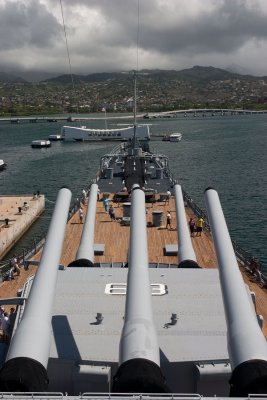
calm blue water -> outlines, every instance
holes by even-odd
[[[151,143],[152,147],[169,156],[172,172],[179,182],[201,208],[205,209],[203,192],[207,186],[214,186],[219,193],[231,237],[246,250],[255,255],[267,266],[267,166],[266,161],[267,139],[267,115],[239,116],[193,117],[148,121],[153,124],[150,128],[152,133],[165,133],[180,132],[184,135],[181,142],[173,144],[157,141]],[[31,140],[47,138],[49,134],[59,133],[62,123],[24,123],[16,125],[0,122],[0,155],[8,164],[7,170],[0,173],[0,194],[31,194],[38,190],[45,194],[47,211],[31,229],[19,246],[28,245],[31,237],[47,227],[58,189],[63,186],[67,186],[72,190],[74,199],[80,195],[83,187],[94,177],[101,156],[114,146],[114,144],[102,143],[73,143],[53,142],[51,149],[31,149]],[[89,123],[97,127],[105,127],[102,121]]]

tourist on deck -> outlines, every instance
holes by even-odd
[[[202,217],[201,217],[197,220],[196,227],[196,236],[201,236],[203,229],[204,225],[204,221]]]
[[[13,256],[10,261],[11,265],[13,269],[13,271],[17,273],[17,276],[21,275],[20,274],[20,270],[18,258],[16,255],[13,255]]]
[[[166,220],[166,229],[168,229],[168,226],[171,230],[171,215],[169,210],[167,211]]]
[[[113,205],[110,205],[109,210],[109,215],[112,220],[116,220],[115,211]]]
[[[4,318],[4,314],[5,310],[3,306],[1,306],[0,309],[0,330],[2,330],[2,319]]]
[[[16,312],[14,307],[11,307],[9,316],[9,320],[8,335],[9,341],[11,338],[15,322],[16,316]]]
[[[169,189],[168,189],[166,193],[165,204],[166,205],[168,205],[171,197],[171,193]]]
[[[193,218],[190,218],[189,222],[189,226],[191,235],[191,237],[193,237],[195,236],[195,224],[196,226],[195,221]]]
[[[9,331],[9,314],[6,312],[5,311],[2,318],[2,322],[1,326],[2,324],[3,339],[4,341],[8,341]]]
[[[80,223],[83,223],[83,210],[81,206],[79,209],[79,215]]]
[[[250,270],[253,275],[257,275],[258,268],[259,268],[258,264],[257,259],[253,257],[250,262]]]
[[[103,203],[106,214],[108,211],[108,207],[110,199],[108,198],[104,198]]]
[[[85,189],[83,189],[82,192],[82,204],[86,204],[87,198],[87,193]]]

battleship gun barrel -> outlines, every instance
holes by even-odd
[[[210,224],[219,267],[219,273],[227,325],[228,348],[231,366],[233,371],[230,382],[231,387],[230,396],[246,396],[250,393],[258,394],[267,392],[267,345],[266,340],[259,326],[254,308],[250,297],[247,291],[240,271],[237,262],[231,240],[221,206],[217,191],[212,188],[207,188],[205,192],[205,197]]]
[[[187,220],[184,205],[182,190],[180,185],[176,184],[174,187],[174,191],[176,212],[177,225],[178,235],[178,241],[179,247],[178,245],[179,252],[178,250],[179,260],[179,267],[192,268],[197,268],[199,267],[196,261],[196,256],[192,244],[191,238],[189,232]]]
[[[92,266],[94,261],[94,241],[95,223],[96,209],[98,188],[98,184],[92,184],[90,189],[90,193],[89,197],[87,210],[81,239],[79,247],[76,256],[76,262],[74,262],[78,267],[77,262],[78,262],[79,266]],[[84,263],[86,265],[80,265]]]
[[[71,198],[71,194],[70,190],[66,188],[61,188],[58,194],[56,203],[43,251],[40,263],[36,273],[21,321],[13,337],[5,362],[0,373],[0,391],[41,392],[46,390],[48,383],[47,371],[46,370],[49,357],[51,333],[51,324],[53,303],[56,287],[57,276],[61,253],[63,245],[65,230]]]
[[[121,336],[119,362],[120,366],[114,378],[113,387],[113,392],[141,393],[143,392],[155,393],[166,392],[165,383],[163,375],[160,368],[159,349],[156,330],[154,326],[151,299],[151,292],[149,276],[146,223],[145,195],[138,185],[134,185],[132,190],[131,213],[129,265],[127,283],[127,291],[124,324]]]

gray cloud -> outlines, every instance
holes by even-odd
[[[267,74],[267,12],[265,0],[140,0],[139,62],[141,67],[178,69],[192,66],[196,63],[202,65],[211,65],[224,67],[231,64],[238,64],[256,74]],[[135,67],[136,57],[137,22],[137,0],[62,0],[73,68],[75,73],[87,73],[99,71],[130,69]],[[66,54],[60,8],[58,3],[53,0],[0,0],[0,67],[11,65],[27,69],[31,68],[52,71],[67,72]]]
[[[25,46],[42,47],[47,47],[52,45],[54,40],[58,40],[59,34],[62,28],[59,23],[46,7],[37,0],[31,0],[27,2],[27,6],[24,2],[13,0],[0,5],[0,50],[15,50]]]

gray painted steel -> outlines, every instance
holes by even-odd
[[[129,267],[127,281],[127,292],[125,314],[125,321],[121,336],[119,361],[121,364],[129,359],[140,358],[151,360],[160,366],[159,355],[159,349],[156,331],[153,319],[152,305],[149,276],[148,261],[146,222],[145,195],[143,191],[134,184],[132,192],[131,219],[130,234],[130,244]]]
[[[149,268],[150,284],[162,283],[166,286],[167,294],[160,296],[152,296],[153,317],[157,332],[161,356],[161,367],[173,393],[214,393],[203,389],[199,391],[195,381],[197,377],[192,373],[195,363],[209,365],[214,369],[214,364],[221,363],[225,364],[229,357],[227,349],[226,336],[226,325],[219,281],[219,274],[218,269],[197,269],[161,268]],[[48,390],[72,394],[73,374],[81,360],[85,360],[86,365],[110,366],[115,373],[118,363],[120,337],[123,327],[126,295],[105,294],[106,285],[111,283],[126,284],[128,268],[107,266],[95,268],[68,268],[58,271],[58,275],[52,322],[50,356],[47,371],[50,381]],[[101,325],[95,324],[97,313],[102,313],[104,318]],[[170,325],[172,313],[176,313],[178,318],[176,325]],[[30,285],[22,293],[23,297],[27,297]],[[229,393],[228,380],[225,376],[226,393]],[[95,380],[93,372],[88,378],[88,382]],[[204,377],[205,381],[205,388],[209,387],[210,383]],[[216,394],[220,393],[217,385]],[[211,377],[212,382],[217,377]]]
[[[182,190],[180,185],[176,184],[174,187],[175,204],[176,210],[177,227],[178,235],[178,257],[180,262],[188,260],[196,261],[196,256],[192,244],[187,221],[186,216],[184,205]]]
[[[262,360],[267,360],[267,347],[266,340],[258,324],[256,314],[240,273],[233,248],[231,240],[225,220],[217,191],[213,189],[208,189],[205,194],[206,204],[219,266],[219,271],[227,325],[228,349],[232,368],[246,361],[255,359]]]
[[[97,200],[98,184],[92,184],[90,189],[90,193],[88,202],[88,206],[84,224],[80,245],[77,252],[76,256],[76,260],[83,259],[87,259],[92,262],[94,261],[94,240],[95,224],[96,208]]]
[[[11,343],[7,356],[6,361],[18,357],[25,357],[33,359],[40,362],[46,369],[50,351],[51,323],[52,314],[59,263],[64,239],[64,235],[71,198],[71,194],[70,190],[66,188],[62,188],[58,194],[56,203],[51,222],[49,228],[40,264],[37,271],[24,312],[22,319],[16,331]]]
[[[161,283],[167,286],[168,294],[161,296],[152,296],[153,315],[158,335],[158,340],[161,350],[170,363],[189,362],[200,360],[228,359],[228,355],[226,343],[226,328],[218,274],[218,269],[207,269],[149,268],[150,284]],[[54,323],[60,325],[52,332],[53,340],[49,355],[53,360],[58,358],[76,360],[100,360],[105,363],[118,362],[120,336],[123,329],[126,295],[119,295],[105,294],[105,285],[113,283],[126,284],[128,268],[68,268],[63,271],[59,271],[54,309]],[[177,313],[178,321],[176,325],[166,328],[166,324],[170,323],[172,313]],[[102,325],[94,325],[98,311],[102,313],[104,319]],[[61,315],[65,317],[70,329],[65,330]],[[75,346],[69,345],[74,342]],[[138,295],[141,289],[140,284]]]

